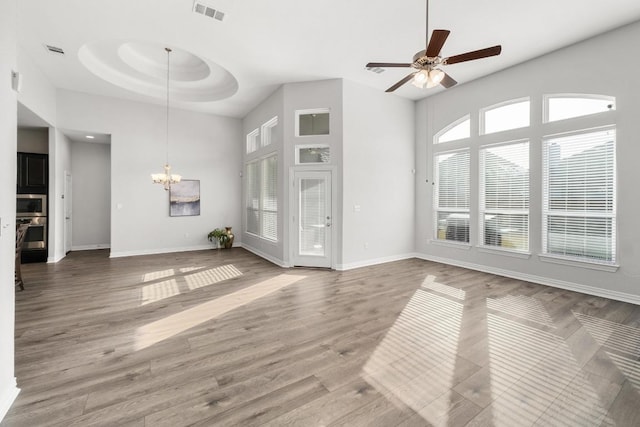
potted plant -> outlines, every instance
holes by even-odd
[[[225,229],[217,228],[208,233],[208,240],[216,244],[219,249],[223,247],[227,249],[232,247],[234,236],[231,231],[231,227],[225,227]]]

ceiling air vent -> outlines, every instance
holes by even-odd
[[[383,68],[377,67],[366,67],[367,70],[379,74],[385,71]]]
[[[219,21],[224,21],[225,13],[198,1],[194,1],[194,5],[193,10],[196,13],[215,19]]]
[[[62,55],[66,54],[65,53],[63,49],[55,46],[44,44],[45,48],[51,53]]]

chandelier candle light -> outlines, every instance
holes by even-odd
[[[171,184],[179,183],[181,180],[181,176],[176,174],[171,174],[171,167],[169,164],[169,83],[170,79],[169,70],[171,48],[165,48],[167,55],[167,91],[166,114],[166,162],[164,166],[164,173],[152,174],[151,175],[153,183],[162,184],[165,190],[169,190]]]

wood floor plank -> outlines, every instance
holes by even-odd
[[[592,425],[634,427],[640,424],[640,307],[633,305],[419,259],[406,260],[340,272],[305,268],[282,269],[240,248],[110,259],[106,250],[71,253],[58,264],[24,264],[25,291],[16,293],[16,375],[21,392],[0,426],[168,425],[369,426],[461,426]],[[232,309],[221,308],[216,316],[203,316],[146,348],[136,349],[136,333],[144,327],[204,305],[235,298]],[[300,280],[258,297],[250,291],[282,275],[296,275]]]

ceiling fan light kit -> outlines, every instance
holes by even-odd
[[[434,30],[430,40],[428,38],[429,34],[428,27],[428,0],[426,0],[426,29],[427,45],[426,49],[415,54],[411,63],[377,63],[371,62],[366,65],[367,68],[386,68],[390,67],[403,68],[413,68],[415,71],[408,75],[386,90],[386,92],[392,92],[411,80],[413,85],[419,88],[433,88],[440,84],[445,88],[450,88],[458,83],[439,67],[474,60],[501,54],[501,45],[494,46],[449,57],[441,57],[440,53],[443,46],[451,31],[439,29]]]

